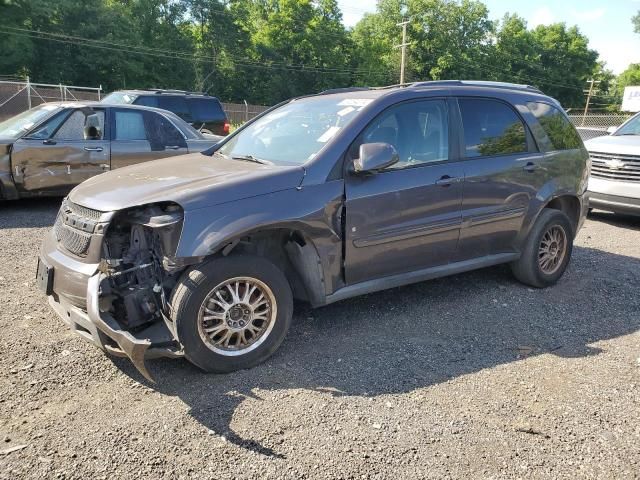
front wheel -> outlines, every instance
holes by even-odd
[[[274,353],[283,341],[290,326],[293,308],[292,292],[285,276],[275,265],[261,257],[239,255],[215,259],[190,269],[182,276],[171,297],[171,315],[177,329],[178,339],[184,348],[186,358],[199,367],[210,372],[224,373],[252,367],[264,361]]]
[[[566,269],[571,257],[573,245],[573,228],[569,219],[562,211],[551,209],[544,209],[536,221],[530,232],[520,258],[511,264],[512,271],[517,279],[524,283],[539,288],[543,288],[555,284],[563,274]]]

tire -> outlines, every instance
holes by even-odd
[[[538,288],[544,288],[555,284],[561,277],[566,269],[572,255],[574,232],[570,220],[562,211],[553,209],[544,209],[539,216],[531,230],[527,239],[520,258],[511,264],[511,268],[514,275],[520,282]],[[556,258],[555,263],[549,259],[553,256],[553,240],[557,238],[557,234],[564,235],[564,252],[560,258]],[[547,254],[543,253],[544,244],[548,247]],[[555,243],[559,245],[560,241]]]
[[[214,259],[194,267],[185,272],[174,289],[170,301],[170,313],[176,328],[178,339],[184,348],[185,356],[189,361],[207,372],[226,373],[255,366],[270,357],[282,343],[291,324],[293,301],[290,285],[281,270],[264,258],[246,255],[239,255]],[[242,340],[248,341],[246,346],[241,345]],[[228,337],[228,345],[224,346],[224,340]],[[261,303],[260,294],[266,299]],[[254,332],[260,328],[262,333]],[[248,301],[246,295],[249,291]]]

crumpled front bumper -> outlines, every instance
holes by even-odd
[[[89,278],[87,285],[86,304],[86,311],[72,304],[61,295],[56,294],[48,296],[50,305],[73,331],[100,348],[113,355],[123,357],[128,357],[141,374],[152,383],[153,379],[146,367],[145,359],[166,357],[173,358],[182,357],[183,353],[175,336],[167,322],[157,322],[142,330],[133,333],[122,329],[116,320],[107,312],[101,311],[99,298],[102,282],[106,280],[104,274],[98,272]]]

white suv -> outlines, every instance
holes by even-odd
[[[589,207],[617,213],[640,215],[640,114],[637,114],[609,135],[592,139],[585,142],[585,146],[589,152],[592,164],[588,187]]]

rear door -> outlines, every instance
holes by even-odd
[[[147,161],[188,153],[186,138],[168,118],[156,112],[139,109],[113,108],[111,116],[112,120],[111,163],[112,168],[118,168]]]
[[[493,98],[460,97],[458,101],[462,132],[462,154],[464,158],[464,188],[462,210],[463,222],[457,260],[465,260],[495,254],[514,252],[516,238],[521,228],[531,200],[544,183],[544,155],[538,151],[532,136],[520,115],[509,103]]]
[[[351,150],[352,157],[361,143],[383,142],[393,145],[399,153],[400,163],[374,174],[345,174],[346,199],[346,226],[345,271],[348,285],[391,275],[447,264],[454,256],[461,226],[461,212],[463,167],[452,148],[447,101],[443,99],[426,99],[398,104],[386,110],[367,127]]]
[[[65,192],[87,179],[109,169],[110,157],[110,147],[105,130],[105,108],[78,108],[63,112],[50,120],[27,137],[14,142],[11,157],[12,165],[16,186],[20,191],[32,193],[45,192]],[[89,116],[98,124],[93,136],[85,137],[85,126]]]

